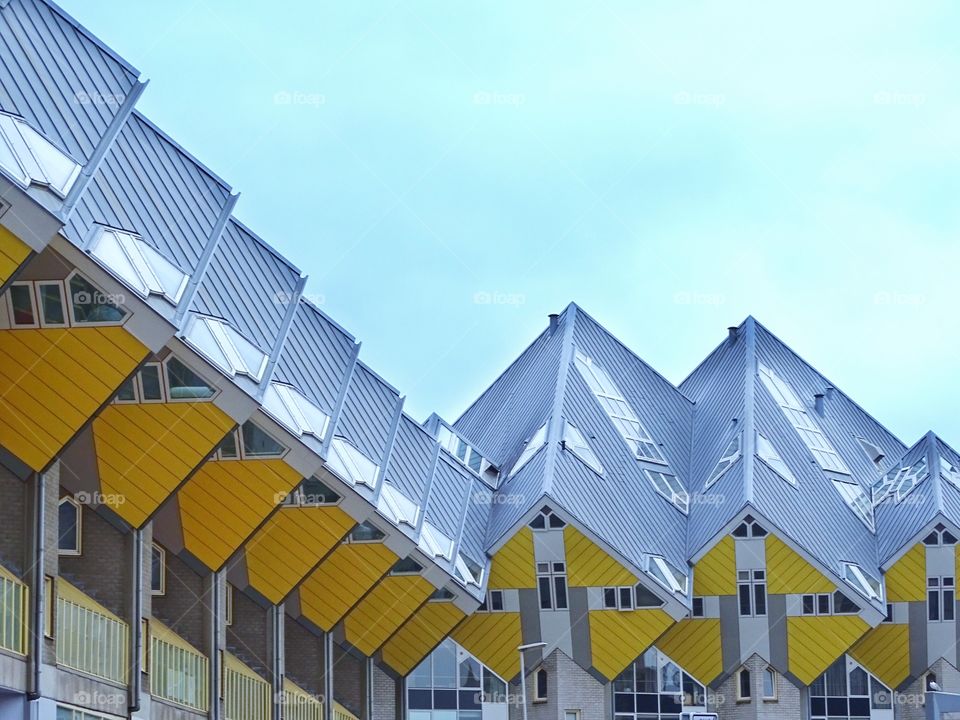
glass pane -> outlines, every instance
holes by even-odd
[[[384,533],[374,526],[366,522],[358,525],[350,532],[350,539],[355,542],[374,541],[384,539]]]
[[[849,672],[849,694],[852,696],[864,696],[868,695],[868,677],[866,672],[862,668],[856,667]]]
[[[433,686],[437,688],[457,688],[457,675],[456,646],[451,642],[445,642],[434,651],[433,658],[433,669],[434,673]]]
[[[277,457],[283,454],[284,448],[280,444],[254,424],[248,421],[242,427],[244,454],[249,457]]]
[[[38,286],[44,323],[48,325],[64,325],[66,322],[61,286],[58,284],[42,284]]]
[[[339,501],[340,497],[325,484],[319,480],[311,477],[305,480],[301,486],[302,500],[303,504],[312,505],[333,504]]]
[[[502,703],[507,701],[506,683],[486,668],[483,668],[482,672],[483,676],[483,684],[484,702],[495,702]]]
[[[71,551],[75,552],[79,549],[78,540],[78,508],[70,502],[64,502],[59,505],[58,519],[59,523],[59,541],[58,548],[62,551]]]
[[[460,664],[460,687],[469,689],[481,687],[481,666],[473,657],[467,657]]]
[[[224,440],[221,444],[219,449],[222,458],[227,459],[235,459],[239,457],[237,445],[236,432],[231,432]]]
[[[153,547],[152,551],[151,566],[151,588],[153,592],[161,592],[163,589],[163,575],[164,569],[163,554],[160,549]]]
[[[201,398],[210,398],[214,393],[214,389],[176,358],[171,358],[166,365],[167,375],[170,388],[171,399]]]
[[[424,688],[431,687],[432,682],[431,673],[431,655],[413,670],[407,678],[407,687]]]
[[[661,682],[662,680],[661,692],[666,693],[681,693],[681,671],[674,663],[666,663],[661,670]]]
[[[766,587],[764,584],[754,585],[755,609],[755,615],[760,616],[766,616]]]
[[[163,395],[160,378],[159,366],[155,365],[145,365],[140,372],[140,380],[143,393],[142,401],[158,401],[163,399]]]
[[[15,285],[10,288],[10,296],[13,308],[13,316],[12,320],[14,325],[32,325],[36,324],[36,318],[34,314],[32,289],[32,285]]]
[[[750,591],[750,585],[746,584],[738,585],[739,591],[739,607],[741,616],[750,616],[752,613]]]
[[[556,609],[567,609],[566,581],[564,577],[554,577],[555,589]]]
[[[73,321],[78,324],[101,323],[121,323],[127,312],[112,303],[110,298],[78,274],[74,274],[70,281],[70,292],[73,309]]]
[[[136,401],[136,393],[133,378],[130,378],[121,385],[117,395],[117,400],[124,402],[132,402]]]
[[[539,596],[541,609],[552,609],[550,578],[548,577],[540,577],[538,580]]]

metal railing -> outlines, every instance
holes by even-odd
[[[57,664],[100,678],[123,684],[127,683],[128,669],[128,646],[129,626],[60,578],[57,583],[55,644]]]
[[[334,720],[359,720],[359,718],[348,710],[338,703],[334,701],[333,708],[333,714]]]
[[[289,680],[285,678],[283,693],[283,720],[324,720],[324,710],[322,701],[307,692]]]
[[[209,709],[209,662],[207,657],[193,648],[184,640],[163,625],[152,619],[150,634],[150,650],[148,671],[150,675],[150,688],[152,696],[204,712]]]
[[[27,586],[3,568],[0,568],[0,648],[21,655],[26,655],[27,621]]]
[[[271,716],[271,685],[230,653],[224,653],[224,684],[224,715],[226,720],[269,720]]]

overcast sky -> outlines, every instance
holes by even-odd
[[[452,421],[546,325],[548,315],[574,300],[673,382],[680,382],[726,333],[751,313],[909,444],[930,428],[960,447],[958,220],[960,216],[960,60],[956,41],[960,4],[947,2],[691,2],[489,3],[293,1],[239,2],[61,0],[65,8],[151,79],[139,108],[242,194],[236,214],[310,275],[307,292],[365,345],[360,356],[408,396],[406,409],[421,420],[434,409]]]

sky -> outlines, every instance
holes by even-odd
[[[421,421],[433,410],[452,421],[546,327],[548,315],[575,301],[672,382],[679,383],[746,315],[753,315],[910,445],[930,428],[960,447],[958,268],[960,259],[960,46],[956,42],[960,3],[923,1],[774,3],[706,2],[373,2],[170,0],[162,3],[60,0],[63,7],[141,71],[150,81],[138,108],[242,194],[235,214],[309,275],[306,294],[363,343],[360,357],[407,396],[405,409]]]

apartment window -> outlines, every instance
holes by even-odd
[[[160,371],[160,365],[157,363],[148,363],[143,366],[138,374],[139,378],[141,402],[147,403],[156,402],[163,402],[164,397]]]
[[[233,626],[234,588],[231,584],[227,583],[225,585],[225,626]]]
[[[540,667],[535,674],[535,685],[534,702],[543,702],[547,701],[548,689],[548,675],[546,670]]]
[[[838,590],[831,593],[807,594],[802,596],[802,614],[810,616],[815,615],[832,615],[857,614],[861,609],[848,597]]]
[[[666,498],[682,512],[686,514],[689,508],[689,498],[687,493],[675,475],[667,472],[645,468],[644,472],[656,491]]]
[[[563,610],[568,608],[567,598],[566,571],[564,562],[542,562],[536,564],[540,607],[543,610]]]
[[[111,297],[94,286],[81,275],[74,273],[69,277],[69,288],[68,299],[72,311],[71,315],[73,324],[82,325],[116,325],[122,323],[128,313],[116,305]]]
[[[778,697],[777,692],[777,672],[768,666],[762,670],[763,696],[764,701],[776,701]]]
[[[766,586],[765,571],[761,570],[738,571],[738,591],[740,616],[747,617],[763,617],[767,615],[766,602]]]
[[[842,563],[843,575],[844,579],[855,589],[862,595],[871,600],[882,601],[883,597],[883,591],[880,581],[868,574],[858,565],[851,563]]]
[[[375,526],[367,522],[364,522],[357,525],[352,529],[345,540],[348,543],[368,543],[379,542],[385,538],[385,534]]]
[[[371,487],[375,487],[379,472],[379,466],[343,437],[335,436],[331,443],[327,464],[330,469],[352,484],[362,484]]]
[[[416,502],[405,495],[391,483],[384,481],[381,486],[380,496],[377,505],[378,509],[397,524],[406,524],[415,528],[419,517],[420,507]]]
[[[65,497],[59,501],[58,516],[59,529],[58,550],[60,555],[73,556],[81,556],[82,548],[82,506],[71,498]]]
[[[186,338],[206,357],[230,376],[241,374],[245,375],[259,383],[268,361],[267,355],[233,328],[224,320],[206,316],[197,316],[190,325]]]
[[[738,461],[741,455],[741,433],[737,433],[725,449],[722,456],[715,466],[707,480],[704,487],[706,489],[710,487]]]
[[[499,612],[504,610],[504,595],[502,590],[490,590],[486,595],[483,602],[479,607],[479,611],[484,612]]]
[[[603,468],[597,456],[581,432],[573,424],[567,423],[565,425],[563,442],[565,448],[569,450],[590,468],[599,474],[603,474]]]
[[[931,672],[926,675],[925,680],[924,687],[925,685],[925,691],[936,691],[935,687],[937,684],[937,678],[936,674]]]
[[[243,451],[246,458],[280,457],[284,454],[285,448],[259,427],[250,421],[244,423],[241,429],[243,444]]]
[[[510,474],[512,476],[518,472],[522,467],[526,465],[545,443],[546,439],[547,426],[544,423],[534,434],[526,444],[520,456],[514,464]]]
[[[175,357],[169,357],[164,364],[167,394],[170,401],[208,399],[216,393],[215,389],[192,370]]]
[[[440,602],[449,601],[455,599],[455,594],[446,588],[441,588],[434,591],[430,596],[429,601],[434,602]]]
[[[4,148],[4,153],[0,157],[0,164],[23,186],[35,184],[47,187],[64,199],[80,173],[81,166],[36,130],[21,116],[3,112],[0,116],[0,143]]]
[[[11,285],[7,295],[7,300],[12,326],[32,328],[38,327],[38,318],[35,299],[33,291],[33,284],[29,282],[18,282]]]
[[[458,553],[454,566],[456,576],[466,584],[470,584],[479,588],[482,583],[484,572],[483,566],[479,563],[462,553]]]
[[[651,555],[647,557],[647,572],[662,585],[672,592],[680,594],[685,594],[687,589],[688,579],[686,575],[666,561],[663,557]]]
[[[494,716],[507,717],[507,684],[487,667],[451,640],[445,640],[406,677],[405,684],[406,703],[410,720],[450,719],[479,720],[482,702],[486,713],[491,710]],[[494,707],[488,707],[487,703],[495,703]]]
[[[957,538],[942,524],[938,524],[931,533],[924,538],[924,544],[928,546],[951,546],[957,544]]]
[[[165,595],[166,587],[166,561],[165,550],[157,544],[152,544],[151,553],[151,594],[155,596],[161,596]]]
[[[768,439],[763,435],[757,432],[757,456],[776,473],[792,485],[797,486],[797,479],[779,453]]]
[[[886,613],[883,621],[881,622],[888,623],[893,623],[893,603],[886,603]]]
[[[11,326],[15,328],[51,328],[68,326],[66,306],[62,281],[28,281],[12,283],[6,297]]]
[[[750,671],[745,668],[741,668],[737,674],[737,702],[749,702],[752,696],[751,677]]]
[[[694,597],[692,600],[692,616],[696,618],[700,617],[704,617],[704,597]]]
[[[263,406],[266,411],[288,429],[298,436],[309,434],[319,441],[323,441],[330,418],[313,402],[291,385],[272,381],[264,394]]]
[[[454,546],[454,541],[426,520],[422,524],[420,542],[422,546],[428,553],[434,557],[442,557],[448,560],[452,559],[452,554]]]
[[[284,504],[290,506],[314,507],[336,505],[342,498],[324,483],[315,477],[304,479],[299,486],[287,496]]]
[[[921,456],[913,465],[904,467],[895,467],[872,486],[872,500],[875,507],[889,496],[895,497],[897,504],[915,487],[925,480],[929,475],[926,458]]]
[[[875,531],[873,508],[872,503],[858,483],[851,478],[848,480],[833,479],[834,485],[849,507],[860,520],[871,532]]]
[[[845,720],[849,718],[891,717],[891,713],[873,715],[872,710],[893,710],[891,690],[847,656],[841,656],[825,673],[817,678],[809,687],[810,716],[811,720]]]
[[[759,525],[751,515],[747,515],[742,523],[735,528],[731,535],[737,538],[749,538],[747,537],[759,538],[766,537],[767,531],[760,525]]]
[[[389,574],[394,576],[411,575],[418,575],[424,568],[415,560],[411,557],[408,557],[398,560],[391,569]]]
[[[564,715],[564,720],[580,720],[580,710],[565,710]]]
[[[157,295],[163,298],[173,305],[178,303],[187,284],[189,276],[168,260],[138,235],[113,228],[103,228],[100,233],[91,243],[90,252],[104,263],[142,296]]]
[[[535,530],[558,529],[562,529],[566,524],[560,517],[553,513],[551,508],[544,506],[529,524],[529,527]]]
[[[681,713],[693,713],[706,710],[705,688],[673,662],[655,648],[650,648],[613,680],[614,702],[614,717],[618,720],[633,720],[637,718],[644,720],[676,720],[681,717]]]
[[[42,281],[36,283],[36,291],[40,313],[40,325],[45,328],[64,327],[68,326],[64,287],[62,281]]]
[[[953,621],[955,617],[955,593],[954,578],[950,576],[943,576],[939,577],[928,577],[927,583],[928,620],[935,622]]]

